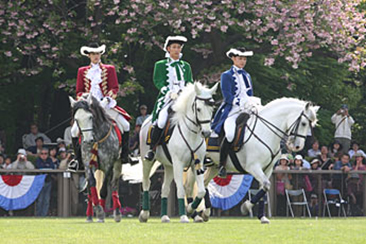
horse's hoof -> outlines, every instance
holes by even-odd
[[[118,208],[114,210],[113,214],[115,222],[117,222],[117,223],[121,221],[122,217],[120,210]]]
[[[168,215],[163,215],[161,218],[161,222],[164,223],[170,223],[170,219]]]
[[[204,222],[208,222],[209,220],[209,218],[211,214],[210,208],[207,208],[209,209],[205,209],[204,212],[203,210],[201,216]]]
[[[202,217],[198,215],[197,214],[194,218],[194,222],[196,223],[200,223],[204,222],[204,221]]]
[[[189,203],[186,209],[187,213],[187,215],[191,215],[194,211],[194,209],[192,207],[192,203]]]
[[[147,222],[150,215],[150,212],[146,210],[141,210],[140,214],[139,215],[139,221],[142,223]]]
[[[248,215],[250,210],[253,208],[254,204],[253,204],[248,200],[246,200],[241,206],[241,213],[244,215]]]
[[[95,206],[95,210],[96,216],[98,219],[104,220],[105,218],[105,213],[102,206],[98,205],[99,206]]]
[[[270,220],[264,216],[262,218],[261,216],[260,222],[261,220],[261,224],[270,224]]]
[[[97,223],[104,223],[106,221],[103,219],[99,219],[98,217]]]
[[[93,221],[93,220],[92,216],[87,216],[86,223],[92,223]]]
[[[188,219],[187,215],[182,215],[180,218],[180,223],[189,223],[189,219]]]

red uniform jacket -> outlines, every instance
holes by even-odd
[[[108,96],[114,99],[116,99],[119,88],[115,67],[111,65],[99,64],[102,71],[101,77],[102,81],[99,85],[101,89],[103,96]],[[91,86],[91,81],[86,77],[87,73],[91,66],[91,65],[79,68],[77,77],[76,92],[77,100],[81,97],[83,93],[89,93]],[[118,106],[113,107],[129,121],[131,118],[130,116],[125,110]]]

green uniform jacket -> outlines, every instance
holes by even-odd
[[[153,78],[154,83],[157,88],[160,91],[152,113],[153,117],[152,121],[154,122],[157,118],[159,113],[163,107],[165,102],[165,96],[169,91],[168,68],[168,62],[170,62],[170,58],[166,58],[168,59],[161,60],[156,62],[155,64]],[[192,73],[190,64],[186,61],[180,60],[180,66],[183,72],[182,76],[185,82],[184,86],[188,84],[186,83],[193,83]]]

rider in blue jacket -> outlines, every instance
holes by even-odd
[[[220,149],[220,166],[219,177],[226,178],[226,171],[225,167],[228,154],[235,136],[236,122],[237,117],[244,112],[244,108],[249,96],[253,96],[253,90],[251,76],[243,69],[245,66],[247,61],[247,57],[253,55],[253,51],[248,51],[244,48],[231,48],[225,55],[232,60],[233,64],[230,70],[225,71],[221,76],[221,89],[224,100],[220,107],[215,115],[212,128],[219,136],[223,127],[225,133],[225,137],[222,141]],[[249,117],[248,113],[244,118],[244,124]]]

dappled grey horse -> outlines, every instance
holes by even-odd
[[[87,222],[92,222],[93,212],[93,205],[99,222],[104,222],[105,215],[104,211],[108,185],[111,181],[114,219],[118,223],[121,219],[121,214],[120,210],[121,206],[118,193],[119,183],[119,178],[121,174],[122,164],[120,160],[120,155],[121,145],[120,147],[121,137],[120,132],[105,111],[100,105],[97,99],[90,95],[85,99],[77,101],[70,97],[70,103],[73,110],[73,115],[81,133],[80,140],[82,156],[82,160],[85,167],[85,172],[88,183],[88,195]],[[97,169],[103,171],[105,176],[101,190],[99,200],[96,186],[96,180],[94,174]]]

